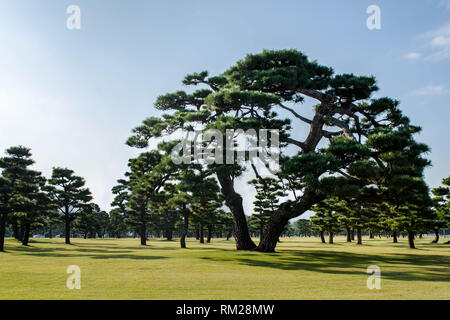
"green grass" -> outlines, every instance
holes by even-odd
[[[348,244],[340,237],[334,245],[320,244],[317,238],[305,239],[282,239],[275,254],[239,251],[234,250],[234,242],[214,238],[212,243],[202,245],[193,240],[188,240],[189,249],[181,250],[178,241],[150,240],[147,247],[140,246],[137,239],[97,239],[91,240],[73,239],[73,245],[63,245],[63,239],[33,239],[29,247],[24,247],[12,239],[6,239],[6,252],[0,254],[0,299],[450,299],[450,245],[430,244],[431,239],[417,239],[418,250],[408,249],[406,239],[400,239],[400,243],[395,245],[387,239],[365,239],[363,246]],[[369,265],[378,265],[381,269],[382,275],[381,290],[370,290],[365,286],[368,275],[365,271]],[[81,290],[66,289],[66,270],[69,265],[78,265],[81,269]]]

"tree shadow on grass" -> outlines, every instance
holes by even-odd
[[[291,252],[283,255],[277,254],[243,254],[225,259],[220,257],[202,257],[203,260],[216,261],[233,261],[243,265],[254,267],[261,267],[282,270],[303,270],[315,272],[335,274],[365,274],[367,267],[371,265],[378,265],[381,269],[382,277],[388,279],[404,281],[450,281],[450,257],[446,256],[434,255],[394,254],[383,255],[375,254],[368,254],[350,253],[330,251],[303,250]],[[393,269],[398,269],[398,271],[390,271]],[[264,259],[267,255],[270,259]]]
[[[9,253],[17,253],[31,256],[44,257],[67,258],[80,258],[105,259],[128,259],[145,260],[164,259],[168,259],[168,257],[158,256],[144,255],[130,254],[133,250],[118,250],[110,249],[110,250],[91,248],[54,248],[38,247],[28,246],[26,247],[14,247],[9,249]]]

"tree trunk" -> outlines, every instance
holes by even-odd
[[[351,240],[354,241],[355,239],[355,231],[353,228],[351,231]]]
[[[171,229],[167,229],[165,232],[165,236],[167,241],[172,241],[173,239],[173,230]]]
[[[12,224],[11,222],[13,233],[13,237],[18,240],[20,241],[21,240],[20,231],[19,229],[17,220],[13,219]]]
[[[334,234],[331,230],[329,233],[329,244],[333,244],[334,243],[333,238]]]
[[[415,233],[412,231],[408,231],[408,238],[409,246],[411,249],[415,249],[414,239]]]
[[[199,235],[200,239],[200,243],[202,243],[203,245],[204,241],[204,229],[202,224],[200,224],[200,228],[199,228],[200,230]]]
[[[372,231],[369,231],[369,237],[370,239],[374,239],[374,235]]]
[[[4,251],[4,244],[6,229],[7,214],[1,214],[0,221],[0,251]]]
[[[237,250],[251,250],[256,248],[255,244],[252,240],[249,233],[247,222],[243,207],[243,199],[239,194],[235,192],[234,187],[234,183],[232,179],[228,175],[219,173],[217,175],[221,188],[222,193],[225,197],[225,201],[231,212],[234,226],[234,234],[236,241],[236,246]]]
[[[357,233],[356,231],[357,235],[357,243],[358,245],[362,245],[362,240],[361,229],[359,228],[357,228]]]
[[[320,238],[322,243],[326,243],[324,236],[324,232],[322,231],[320,231]]]
[[[264,229],[264,225],[261,221],[260,228],[260,242],[262,240]]]
[[[393,243],[398,243],[397,231],[395,229],[393,232]]]
[[[200,238],[200,232],[199,225],[197,225],[196,230],[196,240],[199,240]]]
[[[141,245],[146,246],[147,244],[146,226],[146,225],[147,224],[143,223],[142,224],[140,228],[140,241]]]
[[[65,220],[65,244],[70,244],[70,221],[67,217]]]
[[[212,234],[212,225],[208,225],[207,230],[208,231],[207,238],[207,243],[210,243],[211,242]]]
[[[256,250],[263,252],[274,252],[275,248],[280,236],[289,220],[299,216],[311,208],[315,204],[323,200],[326,197],[311,190],[306,189],[301,198],[296,201],[287,201],[281,204],[272,216],[266,226],[263,236]]]
[[[24,232],[22,241],[22,245],[27,246],[28,246],[30,234],[30,230],[31,228],[30,223],[26,222],[24,226]]]
[[[434,229],[435,235],[435,239],[431,242],[434,243],[438,243],[439,239],[439,229],[437,228]]]
[[[347,242],[351,242],[352,241],[351,232],[350,228],[347,227],[346,230]]]
[[[228,231],[230,232],[227,232],[227,235],[226,240],[228,241],[230,238],[232,234],[232,231]]]
[[[183,228],[180,240],[180,244],[181,248],[186,248],[186,237],[188,233],[189,223],[189,216],[190,215],[186,214],[184,216],[184,221]]]

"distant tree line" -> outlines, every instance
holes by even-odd
[[[215,237],[229,239],[235,235],[231,212],[224,209],[223,197],[216,179],[198,165],[174,165],[169,158],[170,144],[162,143],[157,150],[142,154],[138,157],[129,161],[129,170],[113,189],[115,196],[110,213],[102,211],[98,205],[92,202],[92,196],[83,178],[75,175],[71,169],[55,167],[50,178],[46,179],[40,172],[30,169],[34,163],[30,149],[22,146],[12,147],[6,150],[6,156],[0,159],[1,231],[0,244],[3,251],[5,235],[10,235],[26,246],[33,233],[51,238],[56,236],[65,238],[65,243],[70,244],[71,237],[95,238],[112,237],[139,237],[144,246],[151,237],[165,238],[169,240],[180,237],[180,247],[186,248],[186,237],[194,237],[201,243],[210,242]],[[408,187],[407,205],[400,202],[401,191],[396,191],[396,206],[384,201],[366,203],[349,201],[344,198],[330,198],[320,202],[311,209],[316,213],[310,220],[303,219],[287,224],[280,235],[281,237],[300,236],[306,237],[319,236],[322,242],[326,242],[324,234],[328,234],[328,242],[332,244],[335,234],[346,234],[347,241],[362,244],[362,235],[366,233],[371,238],[380,235],[391,237],[397,243],[399,235],[408,236],[410,247],[414,248],[414,236],[433,231],[435,235],[434,243],[439,242],[439,229],[449,228],[449,211],[450,177],[443,179],[442,185],[432,190],[430,198],[425,192],[426,188],[420,182],[417,194],[411,193],[414,188]],[[255,186],[257,192],[254,204],[254,214],[246,219],[249,232],[254,237],[262,237],[268,221],[277,209],[281,198],[286,196],[284,189],[275,179],[259,177],[248,182]]]

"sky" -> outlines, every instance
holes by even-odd
[[[333,67],[336,73],[351,73],[376,76],[380,90],[376,96],[388,96],[401,101],[401,107],[414,123],[424,129],[417,139],[429,145],[432,151],[428,156],[434,165],[426,170],[426,179],[430,187],[438,186],[443,178],[449,175],[450,61],[450,0],[343,0],[309,0],[242,0],[212,1],[82,0],[0,0],[0,153],[12,145],[24,145],[32,149],[35,167],[49,177],[53,166],[68,167],[84,178],[97,203],[107,211],[112,200],[111,188],[126,170],[128,159],[139,153],[124,144],[132,129],[147,117],[160,115],[152,106],[157,96],[185,88],[180,83],[186,74],[206,70],[215,75],[224,71],[247,54],[269,49],[296,48],[321,64]],[[366,11],[370,5],[378,5],[381,13],[381,30],[368,30],[366,23],[370,15]],[[70,15],[65,12],[70,5],[77,5],[81,11],[80,30],[68,30],[66,22]],[[243,195],[247,215],[251,213],[254,190],[241,180],[236,189]]]

